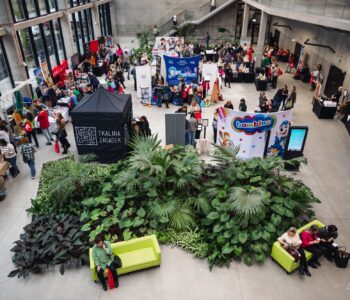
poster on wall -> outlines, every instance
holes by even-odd
[[[181,78],[185,79],[186,83],[190,83],[193,80],[198,81],[198,71],[200,56],[196,56],[185,58],[179,58],[171,57],[164,55],[164,59],[166,68],[166,73],[167,83],[170,85],[178,85]]]
[[[136,66],[135,71],[136,69],[136,73],[137,93],[137,98],[142,99],[142,88],[148,88],[149,94],[149,99],[151,99],[151,89],[152,85],[151,66],[149,65],[145,65],[143,66]]]
[[[43,77],[48,86],[48,87],[52,87],[54,83],[53,82],[48,66],[47,61],[45,60],[41,60],[40,62],[40,66],[42,71]],[[40,58],[39,59],[40,61]]]
[[[219,107],[218,134],[217,144],[227,147],[237,146],[241,147],[237,156],[242,159],[248,159],[256,157],[272,156],[276,155],[283,156],[285,151],[287,137],[292,114],[290,110],[286,111],[265,114],[263,113],[249,113],[236,111]],[[268,144],[266,148],[266,145],[270,130],[270,135]],[[265,152],[265,146],[267,151]]]
[[[306,55],[305,52],[305,47],[302,47],[300,51],[300,54],[298,63],[297,68],[300,69],[298,70],[303,69],[305,62]]]
[[[154,46],[152,50],[152,55],[154,56],[158,55],[162,55],[164,54],[170,56],[178,56],[176,49],[182,49],[184,46],[184,37],[156,37],[155,45]]]
[[[210,87],[208,91],[208,95],[211,95],[213,90],[215,80],[218,78],[218,68],[217,63],[207,63],[202,65],[202,77],[205,81],[206,78],[210,78]]]

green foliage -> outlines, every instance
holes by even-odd
[[[165,243],[178,246],[201,258],[206,257],[210,265],[228,266],[233,259],[249,264],[264,262],[274,241],[291,225],[298,227],[314,216],[312,206],[319,201],[303,183],[287,175],[284,171],[284,161],[277,157],[244,161],[236,159],[239,148],[224,148],[216,146],[214,157],[215,165],[205,164],[192,147],[176,146],[170,150],[161,149],[157,136],[150,137],[136,136],[130,145],[131,151],[130,156],[122,162],[108,166],[87,162],[76,162],[71,158],[48,163],[43,168],[38,194],[29,211],[46,219],[45,215],[65,213],[80,217],[75,224],[79,224],[78,232],[85,238],[80,239],[84,246],[91,245],[97,234],[103,233],[106,239],[112,242],[126,240],[153,232],[157,233],[160,240]],[[28,242],[26,250],[32,256],[25,256],[20,251],[18,261],[25,260],[11,275],[25,276],[30,272],[41,271],[48,266],[65,263],[71,258],[78,259],[82,255],[68,252],[56,259],[52,252],[45,252],[45,262],[38,265],[33,263],[33,257],[38,254],[39,245],[34,245],[33,250]],[[42,230],[34,217],[29,234]],[[69,247],[70,238],[66,237],[62,247]],[[56,225],[48,225],[49,231]]]
[[[14,242],[15,246],[10,250],[14,253],[13,262],[17,268],[7,276],[12,277],[16,276],[25,278],[31,273],[40,273],[46,269],[52,268],[56,265],[60,265],[60,273],[63,275],[65,268],[74,267],[84,264],[88,264],[88,254],[87,233],[80,231],[81,224],[78,218],[70,215],[52,215],[34,218],[32,222],[24,227],[24,233],[20,234],[20,239]]]

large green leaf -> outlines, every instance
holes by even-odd
[[[233,252],[234,248],[228,243],[226,244],[222,247],[222,253],[225,254],[229,254]]]
[[[210,212],[207,216],[208,219],[214,220],[219,218],[220,216],[218,212]]]
[[[238,235],[238,238],[239,242],[243,244],[247,242],[245,241],[247,241],[249,237],[248,233],[244,232],[240,232]]]

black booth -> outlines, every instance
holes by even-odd
[[[71,113],[73,127],[77,149],[79,154],[92,154],[96,155],[98,161],[102,163],[112,163],[124,158],[127,154],[128,149],[129,135],[131,131],[132,109],[131,95],[116,95],[109,92],[104,87],[99,87],[93,94],[85,96],[81,101],[74,109]]]
[[[319,100],[315,99],[314,98],[313,105],[313,112],[316,114],[319,119],[334,119],[335,114],[336,114],[337,109],[336,105],[335,107],[330,107],[324,106],[323,102]]]

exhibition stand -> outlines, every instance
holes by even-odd
[[[103,87],[99,87],[93,94],[85,96],[73,110],[71,113],[74,135],[79,155],[88,154],[94,154],[99,162],[104,163],[113,163],[127,156],[129,137],[131,129],[132,111],[132,106],[131,95],[125,95],[113,94],[109,92]]]

